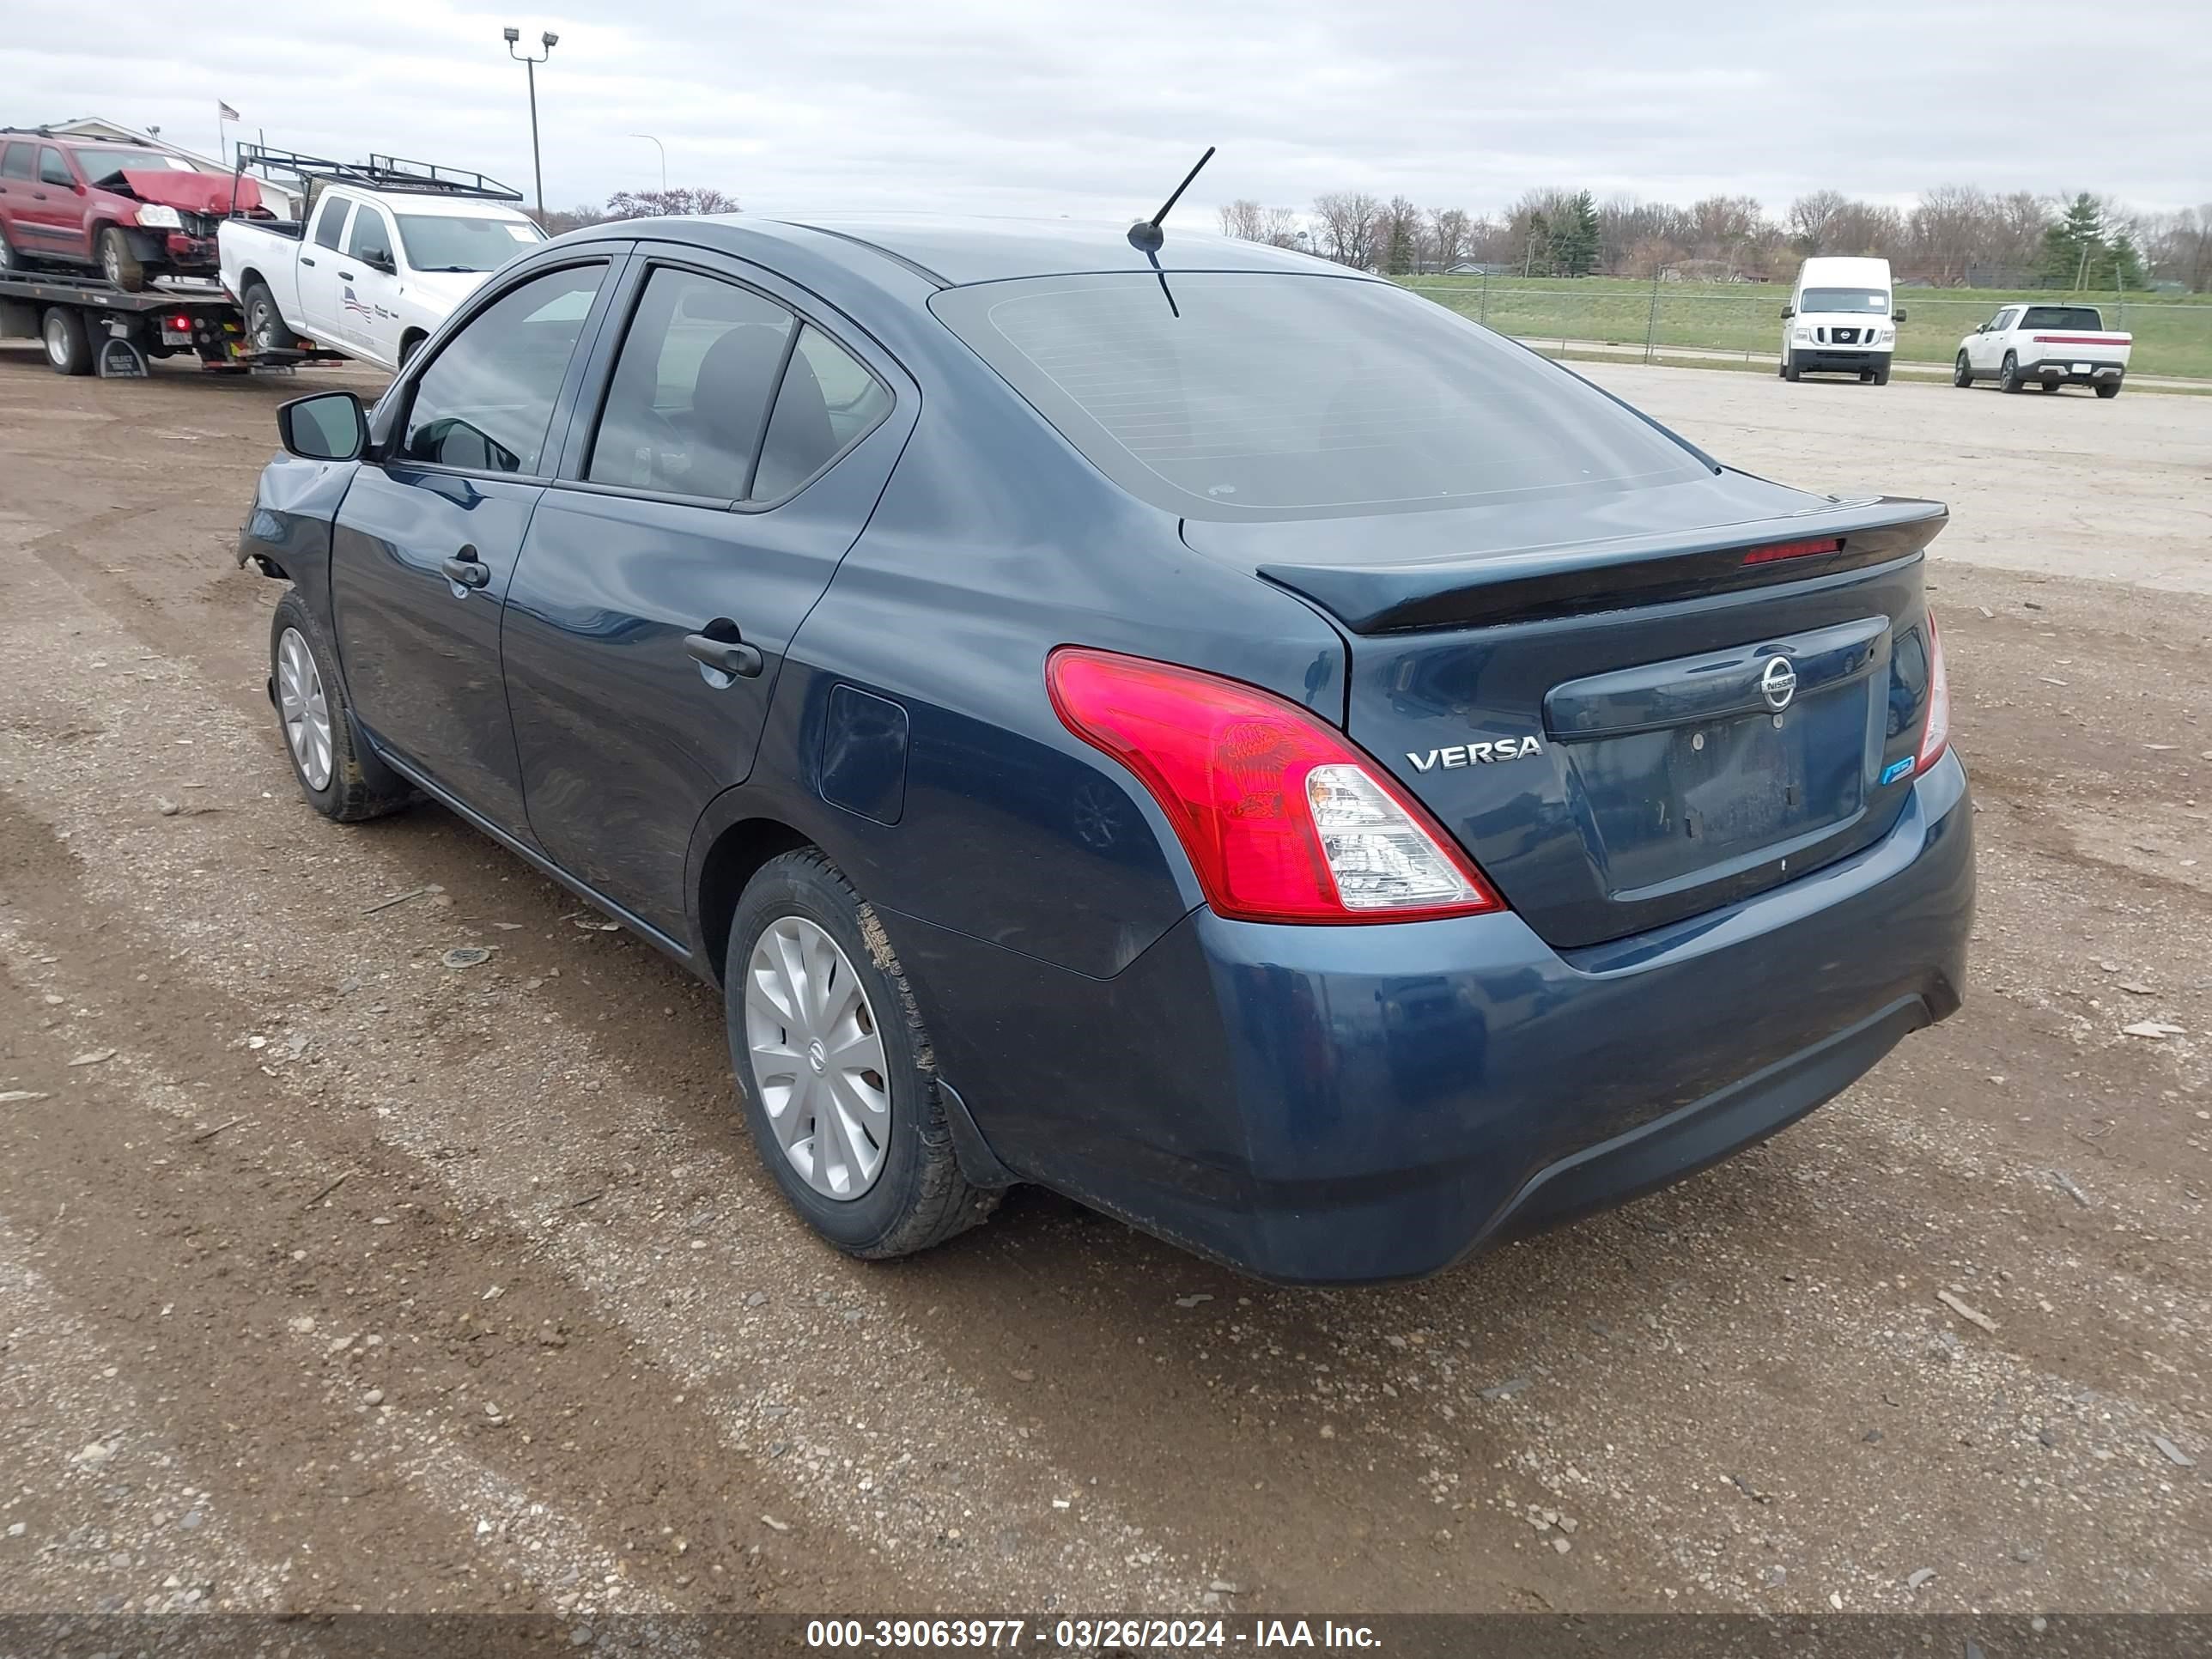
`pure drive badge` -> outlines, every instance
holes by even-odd
[[[1516,759],[1541,753],[1541,744],[1536,737],[1531,736],[1436,749],[1423,753],[1407,752],[1407,758],[1417,772],[1424,773],[1440,767],[1448,769]]]

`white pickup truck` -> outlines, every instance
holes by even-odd
[[[216,232],[222,280],[242,308],[246,334],[258,350],[288,349],[302,338],[394,372],[422,341],[499,266],[545,239],[543,230],[516,207],[520,194],[481,175],[375,155],[363,164],[340,163],[249,144],[240,146],[241,169],[289,174],[306,181],[304,219],[297,223],[228,217]]]
[[[1954,362],[1954,385],[1969,388],[1978,379],[1994,377],[2005,392],[2017,392],[2031,383],[2051,393],[2069,384],[2094,386],[2100,398],[2118,397],[2130,359],[2131,334],[2105,331],[2100,313],[2095,307],[2069,303],[2021,303],[2008,304],[1961,341]]]

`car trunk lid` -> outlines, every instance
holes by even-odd
[[[1434,813],[1532,927],[1562,950],[1612,940],[1745,898],[1865,847],[1887,830],[1903,805],[1926,706],[1927,665],[1921,550],[1945,521],[1931,502],[1808,497],[1734,474],[1638,495],[1641,531],[1606,521],[1609,507],[1382,516],[1263,526],[1188,521],[1185,537],[1201,550],[1254,557],[1255,573],[1324,610],[1345,631],[1352,659],[1346,723],[1349,734]]]

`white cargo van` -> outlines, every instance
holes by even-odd
[[[1796,382],[1803,373],[1851,373],[1878,386],[1888,383],[1898,325],[1905,321],[1905,312],[1893,308],[1889,262],[1880,258],[1814,257],[1803,261],[1790,303],[1783,308],[1784,328],[1779,371],[1784,379]]]

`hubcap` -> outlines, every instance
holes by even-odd
[[[102,254],[104,271],[109,281],[120,284],[121,265],[119,244],[117,239],[112,235],[103,243]]]
[[[44,330],[45,343],[51,362],[57,366],[65,365],[70,355],[66,328],[62,319],[58,317],[48,319]]]
[[[832,1200],[854,1200],[870,1190],[881,1172],[888,1148],[891,1118],[884,1049],[872,1005],[849,959],[827,932],[803,916],[777,920],[761,935],[750,955],[745,996],[746,1040],[755,1084],[777,1140],[787,1159],[812,1190]]]
[[[279,712],[293,758],[311,788],[319,791],[330,787],[333,760],[331,722],[325,690],[311,651],[298,629],[288,627],[281,636],[277,652],[276,677]]]

